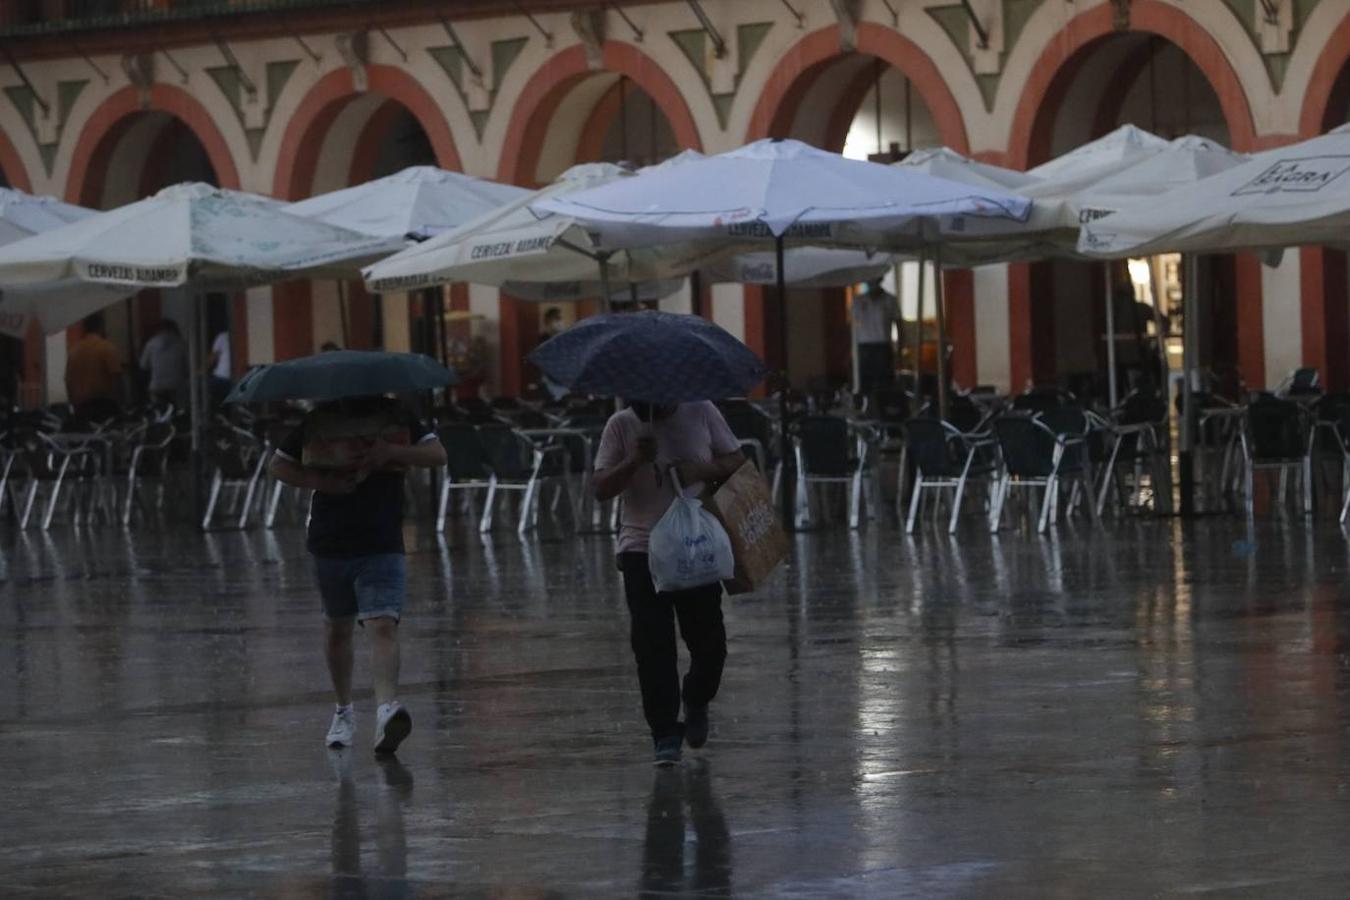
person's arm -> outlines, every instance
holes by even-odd
[[[446,452],[439,439],[433,434],[428,434],[422,439],[410,445],[393,444],[378,438],[367,451],[363,458],[363,466],[370,469],[376,469],[391,465],[407,467],[432,468],[446,464]]]
[[[616,465],[606,469],[596,471],[593,476],[592,487],[595,499],[600,502],[606,502],[620,495],[627,487],[640,466],[646,463],[650,463],[653,459],[644,459],[640,454],[634,454]]]
[[[361,481],[360,473],[335,473],[306,467],[283,455],[275,454],[269,466],[269,472],[276,479],[289,485],[325,493],[340,494],[351,493]]]
[[[679,462],[676,466],[676,472],[682,483],[686,485],[702,482],[722,482],[734,474],[745,461],[739,442],[715,404],[707,403],[703,405],[703,414],[710,439],[712,460],[706,462],[687,460]]]

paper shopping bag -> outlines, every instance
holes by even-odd
[[[752,462],[747,461],[711,495],[704,498],[704,505],[723,525],[731,542],[735,563],[735,576],[724,583],[728,594],[749,593],[762,584],[788,553],[789,545],[787,537],[778,520],[770,489]]]

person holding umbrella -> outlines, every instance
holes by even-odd
[[[443,387],[453,381],[453,373],[428,358],[415,355],[336,350],[253,370],[237,385],[228,400],[263,402],[285,399],[324,400],[278,448],[269,471],[286,484],[314,491],[306,545],[313,558],[325,621],[325,655],[337,704],[324,742],[332,749],[352,746],[357,725],[351,697],[355,625],[361,624],[371,639],[371,665],[377,710],[374,744],[376,754],[392,754],[412,730],[411,716],[396,698],[400,655],[398,631],[406,590],[403,527],[404,474],[408,469],[444,466],[447,454],[433,431],[387,395]]]
[[[595,458],[594,495],[602,502],[622,496],[623,512],[617,550],[631,621],[631,642],[638,670],[644,712],[653,740],[657,766],[672,766],[680,761],[684,742],[697,749],[706,743],[709,731],[708,707],[718,691],[728,648],[718,583],[676,592],[657,592],[649,566],[648,543],[652,530],[675,499],[677,489],[696,497],[705,484],[727,480],[744,462],[739,442],[711,400],[744,393],[764,378],[764,364],[740,342],[707,319],[653,312],[591,317],[539,346],[530,357],[549,377],[579,393],[629,397],[627,406],[606,423]],[[690,669],[680,684],[675,621],[691,656]]]

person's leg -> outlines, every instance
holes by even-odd
[[[719,583],[674,594],[674,605],[679,621],[681,635],[690,653],[691,661],[689,670],[684,679],[682,695],[686,708],[695,709],[706,707],[718,692],[727,654],[727,641],[722,609],[722,589]]]
[[[325,657],[338,704],[345,707],[351,703],[351,686],[354,663],[354,627],[358,610],[351,574],[345,561],[331,558],[314,557],[315,571],[325,618]]]
[[[400,648],[398,640],[398,620],[387,617],[364,620],[363,624],[370,638],[371,646],[371,666],[373,686],[377,705],[383,705],[396,699],[400,661]]]
[[[337,705],[344,707],[351,704],[352,673],[354,666],[354,642],[353,638],[355,621],[354,616],[340,619],[325,619],[325,657],[333,686]]]
[[[396,700],[400,660],[398,629],[406,587],[406,567],[403,553],[370,555],[354,562],[356,573],[354,581],[360,620],[370,636],[372,679],[377,704],[376,753],[392,753],[411,731],[411,716]]]
[[[669,595],[658,594],[651,579],[647,555],[639,553],[625,553],[619,558],[631,620],[630,639],[637,666],[645,716],[653,737],[656,741],[680,734],[678,718],[680,701],[677,646],[673,613]]]
[[[330,747],[351,746],[355,731],[355,718],[351,703],[352,675],[354,664],[354,642],[353,638],[357,607],[350,571],[345,560],[314,557],[315,570],[325,617],[325,657],[335,694],[336,708],[324,742]]]

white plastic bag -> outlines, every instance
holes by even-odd
[[[724,528],[711,513],[704,509],[699,500],[685,497],[676,481],[677,496],[669,508],[652,530],[649,540],[649,567],[657,592],[680,591],[713,584],[733,577],[735,565],[731,542]]]

